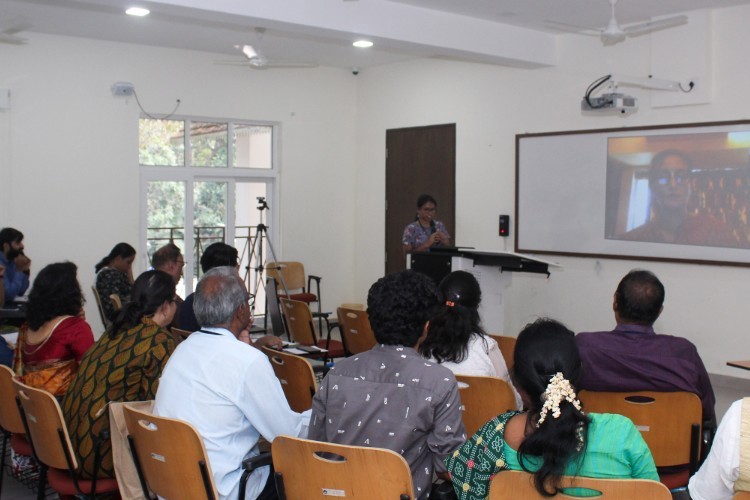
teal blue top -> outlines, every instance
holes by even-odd
[[[585,452],[581,457],[571,461],[565,471],[565,475],[599,478],[626,478],[659,480],[651,453],[641,435],[630,419],[620,415],[591,413]],[[503,436],[506,422],[519,412],[510,412],[499,416],[487,423],[458,450],[445,460],[449,472],[459,500],[483,500],[488,496],[490,479],[503,470],[522,470],[515,450],[505,443]],[[532,471],[536,470],[542,462],[538,457],[526,457],[524,464]],[[596,495],[594,491],[581,489],[569,490],[565,493],[583,497]]]

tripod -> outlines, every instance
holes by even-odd
[[[263,279],[266,271],[267,258],[264,255],[264,239],[272,258],[272,262],[278,262],[274,248],[271,241],[268,237],[268,228],[263,222],[263,217],[264,211],[269,210],[265,197],[257,197],[260,219],[259,223],[256,227],[256,232],[254,237],[248,234],[247,240],[241,256],[240,261],[244,258],[248,246],[250,247],[244,280],[248,289],[256,296],[261,287],[265,290],[267,282]],[[268,330],[268,308],[266,299],[266,305],[264,313],[264,331]],[[278,272],[281,285],[284,293],[288,295],[288,290],[282,274]],[[251,277],[250,270],[254,271],[254,275]],[[256,265],[253,267],[253,261]]]

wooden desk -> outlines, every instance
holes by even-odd
[[[743,369],[750,370],[750,360],[745,360],[741,361],[728,361],[727,364],[729,366],[738,368]]]

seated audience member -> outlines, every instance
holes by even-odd
[[[740,450],[750,450],[750,398],[744,398],[733,403],[723,418],[715,436],[708,456],[697,473],[690,478],[688,488],[691,500],[731,500],[735,492],[735,488],[750,492],[750,465],[740,458]]]
[[[79,365],[84,355],[94,343],[93,332],[83,316],[83,307],[84,299],[76,276],[77,268],[71,261],[51,264],[42,269],[35,279],[30,293],[27,307],[26,324],[21,327],[18,338],[15,372],[30,386],[43,389],[59,398],[64,395],[78,370]]]
[[[13,350],[8,344],[4,337],[0,336],[0,365],[4,365],[10,367],[12,366],[13,358]],[[0,265],[0,306],[4,305],[4,285],[3,281],[4,277],[4,266]]]
[[[5,272],[5,268],[4,266],[0,264],[0,306],[2,306],[5,302],[5,291],[4,282]]]
[[[63,401],[62,408],[73,446],[79,460],[81,474],[88,479],[95,474],[95,452],[100,443],[101,463],[96,477],[114,477],[111,443],[109,439],[109,418],[108,403],[114,401],[142,401],[154,399],[161,372],[174,349],[174,342],[170,333],[165,329],[170,323],[175,311],[175,285],[172,277],[161,271],[152,270],[141,274],[135,281],[129,301],[125,302],[117,318],[84,356],[80,368]]]
[[[428,335],[420,345],[419,351],[422,355],[435,361],[448,368],[456,374],[475,376],[485,376],[501,378],[508,383],[513,390],[516,397],[517,408],[521,408],[521,400],[511,381],[505,361],[495,340],[487,336],[481,326],[478,309],[481,299],[481,289],[476,279],[471,273],[464,271],[454,271],[445,277],[438,286],[439,305],[429,321]]]
[[[172,276],[177,286],[183,275],[183,269],[185,265],[185,261],[180,249],[174,243],[169,243],[155,251],[152,257],[152,265],[154,269],[163,271]],[[182,298],[176,296],[176,302],[177,309],[171,327],[180,328],[179,320],[182,306],[184,302]]]
[[[208,246],[204,252],[200,260],[202,270],[205,273],[217,267],[232,267],[239,279],[239,263],[237,250],[233,247],[224,243],[218,242]],[[187,296],[181,309],[179,324],[181,329],[193,332],[199,330],[202,326],[196,317],[193,309],[194,293]],[[282,340],[276,336],[270,335],[264,336],[252,342],[249,336],[249,330],[245,330],[240,334],[239,339],[245,343],[252,345],[257,348],[264,346],[275,348],[280,348],[282,345]]]
[[[31,260],[24,255],[23,233],[13,228],[7,227],[0,230],[0,265],[4,267],[3,281],[4,287],[4,301],[0,303],[13,301],[16,297],[21,296],[25,293],[29,286],[29,277]]]
[[[235,248],[222,242],[217,242],[208,246],[201,257],[200,262],[202,272],[206,273],[210,270],[217,267],[226,266],[233,267],[238,270],[239,268],[238,252]],[[189,294],[186,298],[180,312],[179,324],[181,329],[189,331],[197,331],[201,326],[197,320],[193,310],[193,306],[194,294]]]
[[[432,309],[436,304],[436,292],[434,284],[429,278],[413,271],[404,271],[381,278],[370,288],[368,296],[368,314],[378,345],[366,352],[338,361],[326,376],[314,398],[310,428],[310,439],[350,445],[386,448],[401,454],[410,465],[416,497],[421,499],[429,497],[434,472],[441,474],[446,470],[442,460],[465,441],[465,430],[461,419],[460,400],[454,375],[450,370],[437,364],[426,362],[416,350],[426,334],[427,323]]]
[[[105,315],[110,321],[114,321],[118,315],[114,305],[110,299],[110,295],[117,294],[123,303],[129,301],[133,282],[132,266],[136,253],[135,249],[127,243],[122,242],[115,245],[108,255],[95,265],[96,276],[95,287],[99,295]]]
[[[664,286],[654,274],[645,270],[632,270],[621,280],[614,295],[613,308],[617,326],[612,332],[598,332],[580,333],[575,337],[585,369],[578,388],[596,391],[684,391],[697,394],[702,400],[703,418],[709,427],[715,427],[714,405],[715,400],[709,377],[695,346],[689,340],[679,337],[655,333],[653,325],[662,312],[665,293]]]
[[[309,412],[297,413],[290,409],[280,384],[266,355],[237,340],[240,333],[249,327],[252,317],[245,286],[233,267],[218,267],[207,272],[198,283],[193,306],[197,319],[204,326],[181,343],[164,371],[156,397],[154,412],[159,415],[188,421],[196,428],[203,439],[220,499],[237,499],[243,460],[258,454],[258,442],[261,436],[270,442],[279,434],[306,437]],[[276,499],[273,477],[266,466],[253,472],[247,483],[246,499]]]
[[[522,470],[533,473],[535,489],[543,496],[553,496],[561,490],[561,475],[603,478],[634,478],[659,480],[652,456],[640,433],[627,417],[611,414],[585,414],[575,392],[581,369],[581,361],[572,332],[559,322],[548,319],[541,319],[526,326],[519,335],[515,349],[514,379],[524,402],[526,412],[513,411],[497,416],[486,424],[446,461],[458,499],[483,499],[488,497],[490,478],[504,470]]]

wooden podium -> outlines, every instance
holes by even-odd
[[[431,277],[437,284],[452,271],[461,270],[472,273],[479,283],[482,291],[482,299],[479,309],[480,318],[486,331],[493,334],[504,334],[504,304],[503,295],[511,283],[513,272],[526,272],[550,275],[549,267],[556,264],[514,253],[495,253],[451,248],[447,249],[435,248],[428,252],[417,252],[409,254],[407,260],[407,267]]]

